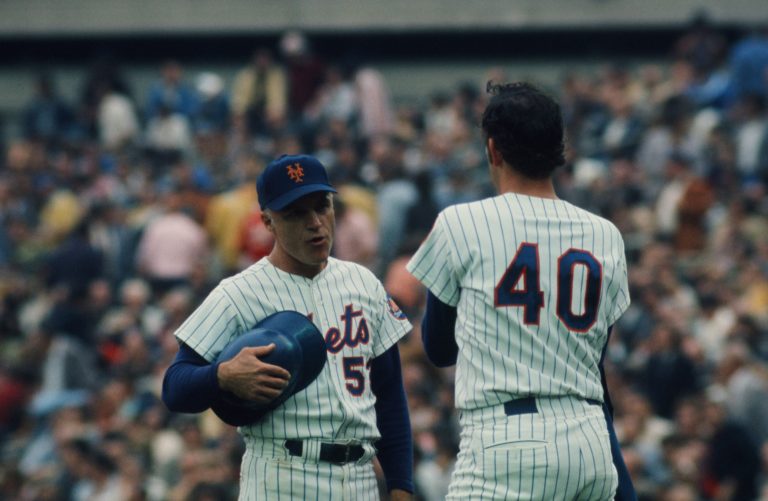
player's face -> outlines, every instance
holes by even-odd
[[[335,217],[331,194],[324,192],[315,192],[299,199],[281,211],[273,211],[263,216],[265,224],[277,241],[269,257],[273,264],[287,272],[312,277],[324,268],[330,253],[333,241],[335,226]]]

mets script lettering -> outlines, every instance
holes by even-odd
[[[344,313],[340,318],[343,324],[343,335],[339,327],[332,327],[326,332],[325,337],[326,348],[329,352],[334,354],[339,352],[346,346],[355,347],[361,344],[367,344],[370,340],[370,335],[366,319],[364,318],[362,309],[355,310],[353,304],[345,305]],[[360,318],[356,328],[353,333],[353,319]]]

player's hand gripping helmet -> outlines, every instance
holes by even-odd
[[[284,391],[273,401],[267,405],[245,400],[227,392],[212,408],[218,417],[230,425],[241,426],[253,423],[262,417],[266,412],[280,405],[293,395],[309,386],[321,372],[327,360],[325,340],[315,325],[303,314],[293,311],[282,311],[271,315],[262,320],[251,330],[233,340],[222,351],[217,358],[217,362],[227,361],[237,355],[242,348],[264,346],[274,343],[276,348],[267,355],[261,358],[263,362],[280,366],[290,372],[290,379]]]

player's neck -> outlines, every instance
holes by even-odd
[[[497,190],[499,194],[510,193],[515,193],[533,197],[553,199],[558,199],[553,183],[551,178],[541,179],[533,179],[522,176],[508,169],[505,170],[499,178],[497,184]]]
[[[287,273],[306,277],[311,279],[318,275],[327,265],[327,260],[317,264],[310,264],[304,263],[294,258],[286,253],[276,252],[274,250],[266,257],[272,265],[281,270]]]

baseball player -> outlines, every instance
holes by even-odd
[[[611,327],[629,305],[624,245],[617,229],[610,222],[556,198],[551,175],[563,161],[563,128],[559,104],[531,85],[523,83],[490,86],[491,98],[481,118],[491,178],[499,196],[446,208],[438,217],[431,232],[406,268],[428,288],[427,308],[421,329],[427,355],[438,366],[456,365],[456,404],[460,411],[461,434],[459,455],[447,499],[584,500],[613,500],[622,475],[619,495],[631,500],[634,495],[613,431],[601,363]]]
[[[413,491],[411,430],[402,381],[397,341],[412,328],[373,274],[361,266],[330,257],[335,225],[332,192],[325,169],[317,159],[305,155],[283,156],[270,163],[256,182],[264,223],[277,241],[271,253],[237,275],[223,280],[175,332],[181,347],[164,380],[163,399],[171,410],[179,412],[200,412],[211,406],[225,391],[247,400],[268,403],[280,395],[290,376],[283,368],[259,360],[275,347],[246,348],[227,362],[211,363],[231,340],[252,328],[258,321],[278,311],[293,310],[307,315],[325,337],[327,363],[315,381],[253,424],[238,428],[247,446],[241,465],[240,500],[338,499],[343,500],[379,499],[372,458],[378,456],[392,500],[409,499]]]

